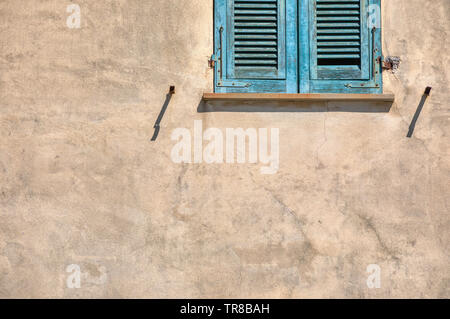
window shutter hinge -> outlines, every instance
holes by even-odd
[[[215,67],[215,63],[218,62],[218,59],[216,55],[214,53],[208,61],[208,65],[210,68],[214,68]]]
[[[370,81],[361,83],[359,84],[353,84],[351,83],[345,84],[345,87],[350,89],[355,88],[378,88],[381,86],[377,83],[377,79],[379,78],[381,72],[379,71],[380,65],[384,64],[383,63],[383,60],[381,56],[374,58],[372,67],[373,77]]]
[[[218,87],[242,87],[240,88],[250,87],[251,85],[251,83],[242,82],[234,81],[219,81],[217,84]]]
[[[373,82],[375,81],[370,81],[368,82],[362,83],[358,85],[359,84],[354,84],[348,83],[350,84],[345,84],[345,87],[348,88],[355,88],[353,89],[362,88],[378,88],[380,87],[379,84]]]

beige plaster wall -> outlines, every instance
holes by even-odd
[[[222,297],[314,298],[450,297],[449,245],[450,235],[450,147],[449,70],[450,0],[383,0],[384,54],[401,56],[402,62],[397,74],[384,73],[385,90],[396,94],[396,101],[389,112],[369,112],[370,105],[359,103],[353,112],[333,104],[305,105],[301,112],[284,107],[284,112],[196,112],[203,92],[212,92],[212,71],[206,63],[213,49],[212,0],[73,0],[1,0],[0,5],[0,297],[103,297],[169,297],[173,298]],[[276,175],[260,175],[259,164],[174,164],[171,159],[171,132],[176,128],[192,128],[194,121],[202,119],[204,127],[280,128],[280,169]],[[178,88],[164,117],[157,142],[149,141],[170,83]],[[413,138],[405,138],[424,89],[427,85],[434,87],[417,123]],[[68,29],[66,7],[72,2],[81,5],[82,28]],[[381,289],[370,289],[366,286],[368,264],[381,266]],[[82,274],[80,289],[67,288],[67,265],[79,264]]]

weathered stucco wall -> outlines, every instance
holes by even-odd
[[[197,112],[203,92],[212,92],[212,70],[206,65],[213,48],[212,1],[207,0],[108,0],[102,1],[2,0],[0,10],[0,297],[368,297],[450,297],[449,247],[450,233],[450,147],[449,70],[450,0],[383,0],[384,54],[402,57],[401,67],[396,74],[384,73],[385,90],[395,93],[396,101],[389,112],[372,112],[366,103],[338,109],[333,104],[281,109],[288,112]],[[176,128],[192,128],[195,120],[202,120],[204,127],[280,128],[280,168],[276,175],[260,175],[258,164],[174,164],[171,159],[171,132]],[[167,110],[157,142],[149,141],[170,83],[178,89]],[[425,105],[412,138],[405,138],[424,89],[428,85],[434,88]],[[73,2],[81,5],[81,29],[68,29],[66,7]],[[82,274],[80,290],[66,287],[67,265],[79,264]],[[370,289],[366,286],[368,264],[381,266],[381,289]]]

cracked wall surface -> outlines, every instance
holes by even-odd
[[[376,103],[351,102],[307,103],[294,109],[291,104],[253,105],[254,112],[248,112],[248,105],[229,105],[230,112],[198,112],[203,92],[212,92],[213,74],[207,63],[213,49],[212,1],[192,0],[17,1],[5,0],[0,2],[0,297],[116,298],[229,298],[313,298],[450,297],[449,245],[450,235],[450,88],[449,72],[450,0],[383,0],[383,55],[400,57],[402,62],[396,73],[384,72],[384,90],[395,94],[396,101],[388,111]],[[177,128],[193,128],[194,120],[202,120],[204,128],[280,128],[280,167],[276,175],[261,175],[257,164],[175,164],[171,159],[171,132]],[[169,85],[175,85],[177,91],[166,110],[157,142],[150,142],[154,123],[165,100]],[[416,124],[413,138],[405,137],[426,85],[434,87]],[[81,29],[68,29],[66,6],[76,2],[81,8]],[[366,283],[369,264],[379,264],[381,271],[381,288],[369,289]],[[77,289],[68,288],[66,266],[76,264],[81,268],[81,286]]]

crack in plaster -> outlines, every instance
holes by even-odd
[[[383,251],[393,259],[397,261],[401,260],[400,259],[394,251],[386,245],[386,244],[382,239],[380,234],[375,226],[373,222],[369,217],[361,215],[362,214],[356,214],[364,224],[366,228],[372,231],[377,239],[378,242],[382,250]]]
[[[323,140],[321,144],[317,147],[316,152],[316,157],[317,165],[316,169],[320,169],[325,167],[321,161],[320,162],[319,153],[320,151],[323,147],[328,141],[326,124],[327,120],[328,105],[328,102],[326,107],[327,109],[326,113],[325,111],[324,113],[323,128]]]

